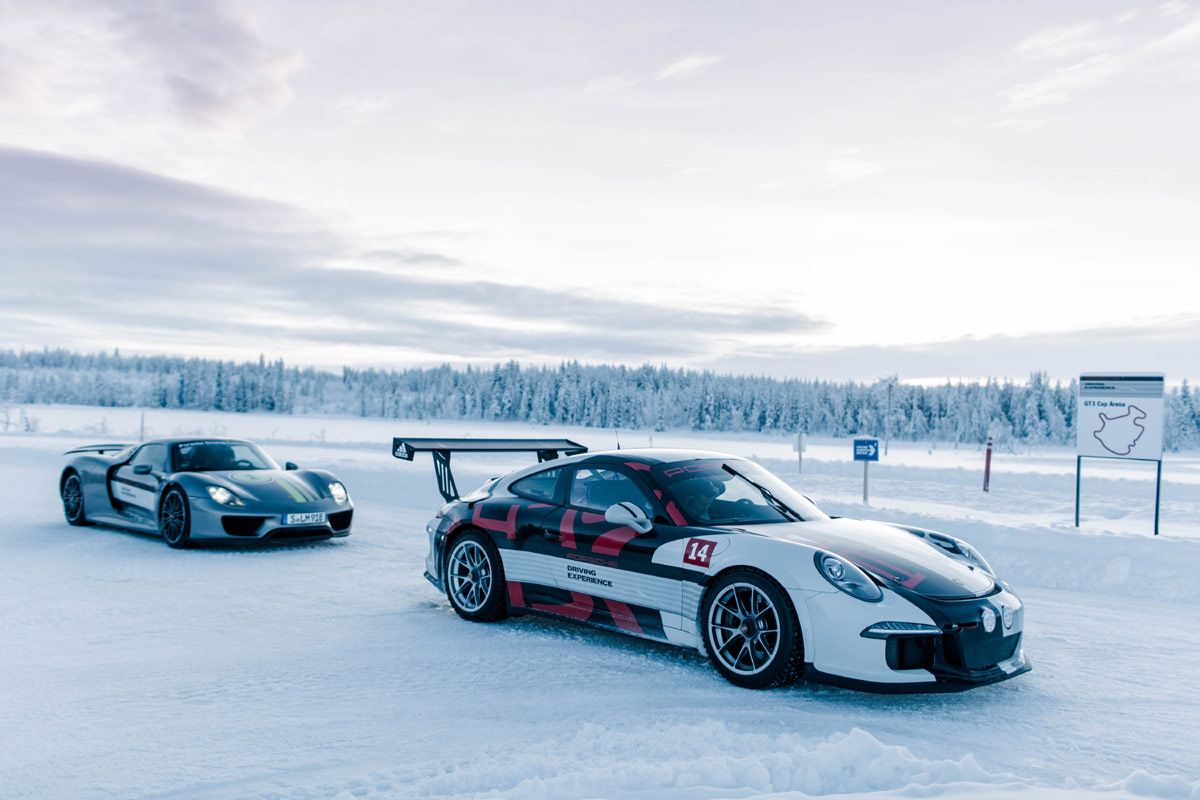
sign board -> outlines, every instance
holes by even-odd
[[[854,461],[879,461],[879,440],[874,438],[858,438],[854,440]]]
[[[1162,460],[1162,447],[1164,376],[1159,373],[1093,373],[1080,376],[1077,415],[1077,456],[1149,460]]]

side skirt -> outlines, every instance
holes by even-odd
[[[613,600],[542,585],[509,581],[507,586],[510,611],[517,614],[526,613],[558,619],[567,619],[603,629],[661,642],[672,643],[664,630],[661,613],[655,609],[622,603]]]
[[[111,527],[135,531],[141,533],[159,534],[157,526],[127,517],[110,514],[88,514],[87,519],[91,522]]]

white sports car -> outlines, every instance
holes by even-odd
[[[700,451],[649,449],[592,453],[570,440],[441,440],[396,438],[393,454],[410,461],[420,451],[433,452],[440,490],[448,502],[427,526],[430,542],[425,576],[446,594],[459,616],[480,622],[529,613],[569,619],[700,650],[727,680],[746,688],[771,688],[800,679],[880,692],[955,691],[1006,680],[1031,669],[1022,649],[1023,611],[1021,601],[973,548],[953,537],[917,528],[830,516],[765,469],[746,459]],[[538,451],[541,463],[489,481],[460,499],[448,464],[452,451]]]

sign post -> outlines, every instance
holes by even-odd
[[[797,433],[797,437],[793,444],[793,449],[798,455],[798,472],[802,473],[802,456],[805,448],[803,431]]]
[[[1077,414],[1077,460],[1075,526],[1079,527],[1082,462],[1084,458],[1107,458],[1157,462],[1154,535],[1158,535],[1161,494],[1162,445],[1164,378],[1162,373],[1095,373],[1080,375]]]
[[[986,445],[985,470],[983,485],[983,492],[989,492],[990,468],[992,456],[993,444],[993,435],[988,435]]]
[[[869,505],[869,492],[868,483],[870,462],[879,460],[879,442],[877,438],[855,438],[854,443],[854,460],[863,462],[864,466],[863,479],[863,505]]]

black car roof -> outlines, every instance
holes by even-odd
[[[194,436],[178,436],[157,438],[134,444],[133,446],[139,446],[145,444],[164,444],[168,445],[205,442],[239,444],[252,444],[246,439],[216,436],[192,435]]]
[[[626,449],[592,452],[578,457],[572,460],[585,461],[595,458],[610,461],[635,461],[650,464],[669,463],[679,461],[716,458],[722,459],[741,458],[730,454],[712,451],[693,449],[669,448],[633,448]]]
[[[540,471],[554,469],[560,466],[578,465],[592,463],[602,463],[607,464],[629,462],[636,462],[651,465],[699,459],[728,459],[745,460],[740,457],[724,453],[694,449],[662,448],[632,448],[626,449],[590,452],[572,456],[566,456],[520,468],[509,473],[502,478],[504,485],[508,485],[522,478]]]

